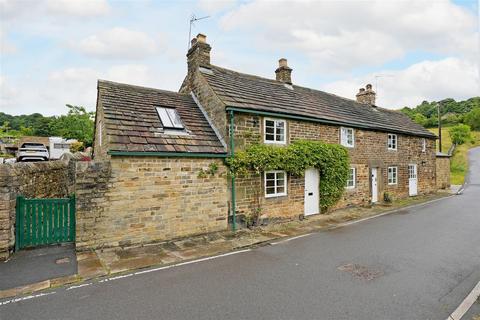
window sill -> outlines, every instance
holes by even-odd
[[[276,141],[270,141],[264,140],[264,143],[267,144],[275,144],[282,145],[286,145],[286,141],[282,142]]]
[[[287,196],[287,193],[283,193],[281,194],[275,194],[265,195],[265,198],[274,198]]]

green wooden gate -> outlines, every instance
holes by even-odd
[[[73,195],[68,198],[28,199],[21,196],[17,196],[16,209],[16,232],[15,251],[23,248],[51,244],[75,241],[75,196]]]

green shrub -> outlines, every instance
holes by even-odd
[[[452,141],[452,143],[459,145],[463,144],[468,141],[472,139],[470,127],[467,125],[463,124],[459,124],[449,129],[449,133]]]
[[[325,209],[335,204],[340,198],[343,193],[349,172],[349,161],[347,149],[337,144],[327,144],[316,141],[297,141],[287,146],[276,146],[261,144],[256,144],[249,147],[244,151],[237,152],[234,158],[227,159],[227,165],[232,175],[246,174],[252,172],[259,174],[265,171],[274,170],[283,170],[295,176],[303,176],[306,169],[313,167],[318,168],[320,175],[320,206]]]
[[[473,109],[464,116],[464,120],[465,124],[469,125],[472,130],[480,130],[480,107],[478,107]]]

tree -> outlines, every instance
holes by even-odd
[[[464,123],[468,125],[469,125],[472,130],[480,130],[480,107],[477,107],[473,109],[464,116]]]
[[[449,133],[452,141],[452,143],[459,145],[460,145],[470,140],[471,140],[471,130],[469,126],[464,124],[459,124],[449,129]]]
[[[93,141],[94,121],[93,122],[94,112],[87,112],[84,107],[66,104],[69,110],[67,115],[62,115],[54,120],[51,127],[54,135],[60,136],[67,139],[76,139],[83,143],[87,146],[91,146]]]
[[[423,115],[419,113],[418,113],[414,115],[413,119],[416,123],[421,125],[424,126],[426,125],[427,121],[427,117],[426,117]]]

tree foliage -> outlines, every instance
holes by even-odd
[[[249,147],[244,151],[236,153],[234,158],[227,159],[227,164],[232,175],[241,175],[253,172],[259,174],[265,171],[274,170],[283,170],[295,176],[303,176],[306,169],[313,167],[318,169],[320,174],[320,204],[323,209],[330,207],[336,203],[344,192],[345,186],[349,171],[349,159],[347,150],[342,146],[335,144],[327,144],[316,141],[297,141],[285,147],[260,144],[256,144]]]
[[[442,120],[442,124],[447,125],[453,125],[461,123],[466,123],[466,115],[475,109],[480,108],[480,97],[474,97],[467,100],[457,102],[453,99],[449,98],[437,102],[435,101],[430,102],[425,101],[413,108],[405,107],[400,111],[407,115],[414,121],[426,127],[434,127],[438,125],[437,104],[440,104],[440,115]]]
[[[0,136],[10,136],[15,138],[23,136],[60,136],[69,139],[76,139],[88,146],[92,145],[94,124],[93,120],[94,116],[94,112],[87,112],[84,107],[71,105],[67,104],[68,112],[66,115],[45,117],[38,113],[26,115],[13,116],[0,112]]]
[[[471,110],[471,111],[464,116],[464,123],[468,125],[469,125],[472,130],[480,130],[480,107],[478,107]]]
[[[459,124],[449,129],[449,133],[452,141],[452,143],[459,145],[463,144],[468,141],[472,139],[470,127],[467,125],[463,124]]]

